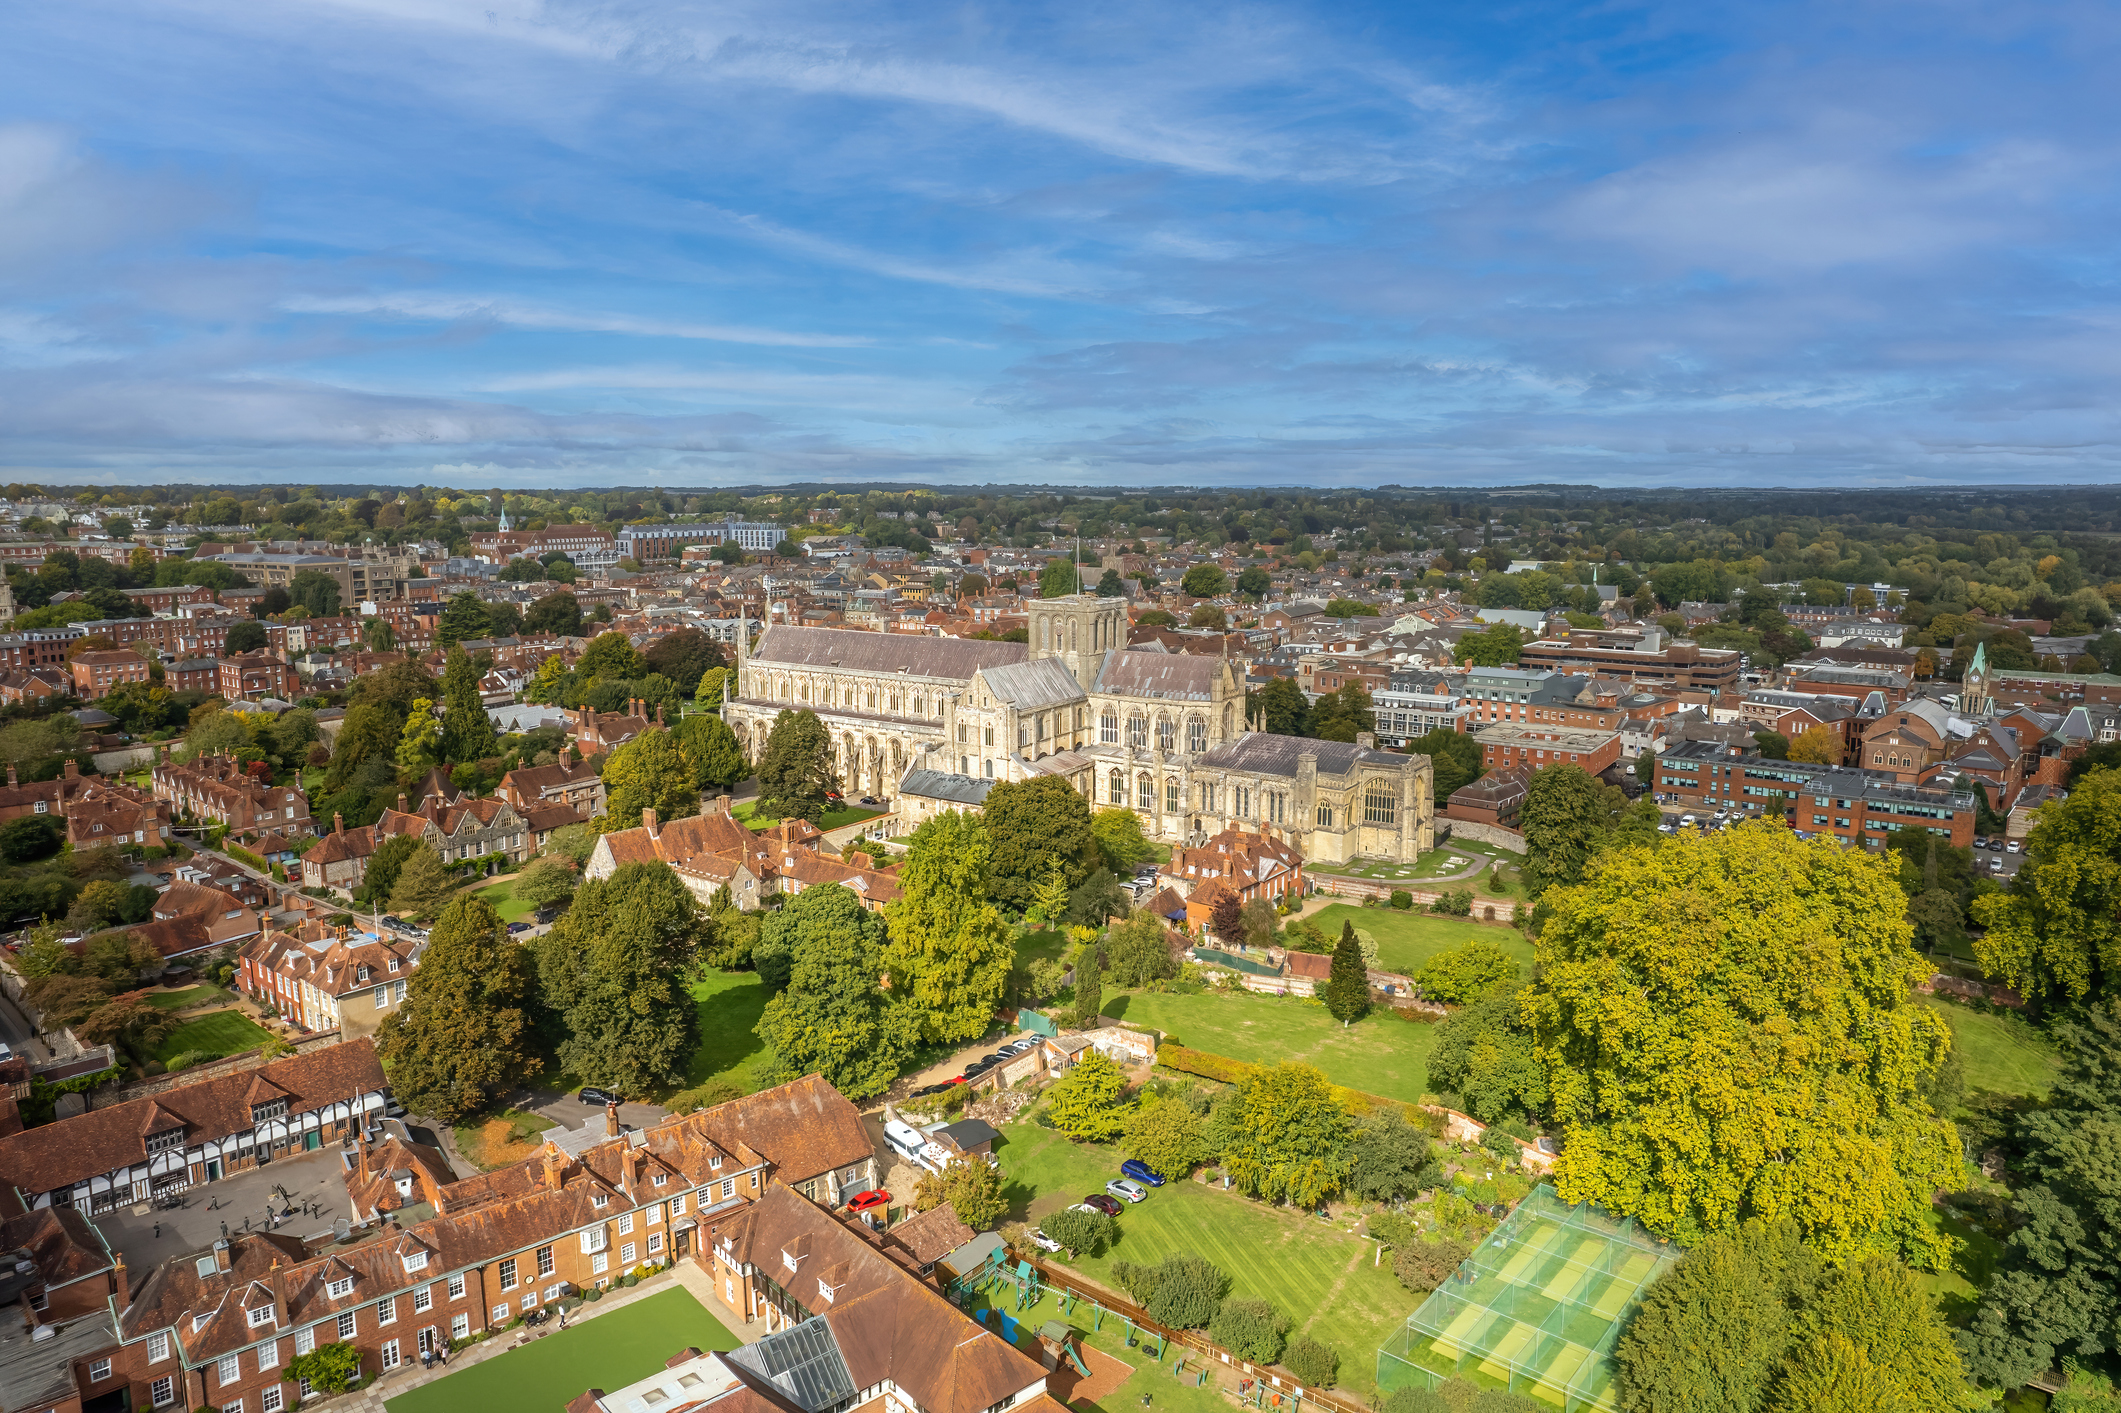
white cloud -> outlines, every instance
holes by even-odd
[[[624,314],[572,311],[535,305],[506,297],[400,293],[328,296],[299,295],[281,299],[279,307],[293,313],[358,315],[432,322],[488,322],[526,329],[617,334],[799,348],[850,348],[867,346],[874,341],[865,337],[794,332],[783,330],[643,318]]]

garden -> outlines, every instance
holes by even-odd
[[[177,1026],[152,1052],[152,1058],[167,1066],[173,1061],[189,1055],[195,1064],[232,1055],[266,1045],[275,1038],[240,1010],[228,1009],[208,1013]]]
[[[1377,939],[1379,962],[1385,970],[1411,976],[1443,953],[1479,940],[1500,948],[1529,973],[1534,962],[1534,945],[1514,928],[1421,912],[1333,903],[1308,919],[1329,939],[1338,937],[1343,924],[1349,922]]]
[[[1390,1011],[1377,1011],[1344,1027],[1317,1002],[1241,991],[1190,993],[1139,991],[1109,996],[1101,1011],[1109,1017],[1161,1031],[1169,1042],[1252,1064],[1269,1065],[1292,1059],[1316,1067],[1334,1084],[1410,1103],[1420,1102],[1429,1088],[1426,1061],[1437,1035],[1433,1024],[1407,1020]]]

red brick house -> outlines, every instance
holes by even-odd
[[[120,686],[146,683],[150,680],[149,663],[134,652],[121,650],[84,652],[74,658],[71,665],[75,695],[87,700],[101,699]]]
[[[263,649],[223,659],[219,662],[219,695],[228,700],[254,700],[271,697],[291,700],[299,692],[299,681],[291,665]]]

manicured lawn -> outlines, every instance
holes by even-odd
[[[513,891],[512,882],[504,881],[479,890],[476,894],[494,908],[504,923],[523,922],[531,921],[536,909],[535,905],[516,897]]]
[[[1373,1267],[1375,1244],[1352,1234],[1344,1227],[1188,1181],[1172,1181],[1121,1212],[1119,1241],[1102,1256],[1078,1258],[1075,1268],[1117,1290],[1109,1271],[1115,1259],[1150,1264],[1173,1252],[1194,1252],[1231,1276],[1231,1294],[1266,1299],[1295,1323],[1291,1335],[1308,1334],[1340,1350],[1340,1384],[1359,1397],[1374,1388],[1375,1350],[1420,1302],[1393,1277],[1389,1262]],[[1007,1126],[999,1151],[1014,1218],[1035,1221],[1102,1188],[1125,1155],[1115,1146],[1072,1144],[1057,1133],[1026,1121]],[[1108,1351],[1139,1368],[1149,1363],[1140,1351],[1112,1347]],[[1087,1330],[1090,1312],[1081,1309],[1072,1322]],[[1172,1384],[1167,1376],[1155,1391],[1159,1405]],[[1058,1313],[1042,1306],[1033,1325]]]
[[[2015,1095],[2045,1096],[2051,1088],[2056,1068],[2056,1049],[2020,1015],[1986,1013],[1939,998],[1923,998],[1922,1002],[1942,1016],[1953,1031],[1955,1042],[1962,1056],[1967,1087]]]
[[[197,985],[176,991],[148,993],[145,998],[148,1004],[159,1009],[176,1010],[229,998],[230,993],[211,983]]]
[[[742,1344],[682,1286],[660,1292],[625,1308],[546,1335],[525,1346],[432,1381],[388,1401],[388,1413],[458,1413],[462,1410],[519,1410],[523,1413],[557,1413],[591,1386],[613,1391],[658,1371],[681,1349],[730,1350]]]
[[[761,1087],[752,1071],[752,1061],[764,1052],[764,1044],[755,1031],[768,997],[757,973],[711,971],[691,988],[698,1007],[701,1041],[688,1070],[685,1086],[691,1089],[712,1080],[722,1080],[749,1094]]]
[[[858,806],[845,806],[824,811],[817,826],[823,831],[830,831],[852,823],[880,816],[884,811]],[[780,821],[776,819],[760,819],[756,817],[757,802],[753,801],[732,806],[731,815],[755,831],[764,831]]]
[[[1408,975],[1418,971],[1438,954],[1460,947],[1478,938],[1488,940],[1516,959],[1527,976],[1535,960],[1533,945],[1515,928],[1419,912],[1335,904],[1308,918],[1331,939],[1337,939],[1344,921],[1352,921],[1358,929],[1369,931],[1378,941],[1379,958],[1386,970]]]
[[[233,1055],[263,1045],[272,1037],[240,1010],[225,1010],[207,1014],[178,1027],[154,1052],[152,1058],[165,1062],[174,1056],[188,1052],[209,1052],[219,1056]]]
[[[1409,1022],[1389,1014],[1375,1014],[1344,1029],[1319,1005],[1243,992],[1193,995],[1141,992],[1107,996],[1102,1014],[1155,1028],[1186,1047],[1264,1065],[1293,1059],[1315,1066],[1337,1085],[1411,1103],[1421,1100],[1427,1084],[1425,1060],[1435,1041],[1435,1026]]]

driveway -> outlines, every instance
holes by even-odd
[[[512,1099],[511,1106],[551,1119],[562,1128],[576,1129],[593,1120],[601,1126],[605,1112],[602,1106],[585,1103],[572,1093],[534,1089]],[[669,1109],[646,1103],[627,1102],[620,1105],[619,1116],[622,1126],[629,1129],[646,1129],[668,1117]]]
[[[351,1215],[350,1202],[342,1178],[339,1146],[333,1144],[317,1151],[283,1158],[221,1181],[196,1186],[181,1194],[187,1206],[166,1210],[150,1206],[146,1215],[134,1215],[133,1207],[122,1207],[96,1219],[97,1226],[134,1272],[142,1272],[174,1255],[203,1250],[225,1234],[273,1229],[268,1213],[294,1206],[294,1216],[280,1222],[279,1228],[302,1237],[331,1231],[334,1219]]]

